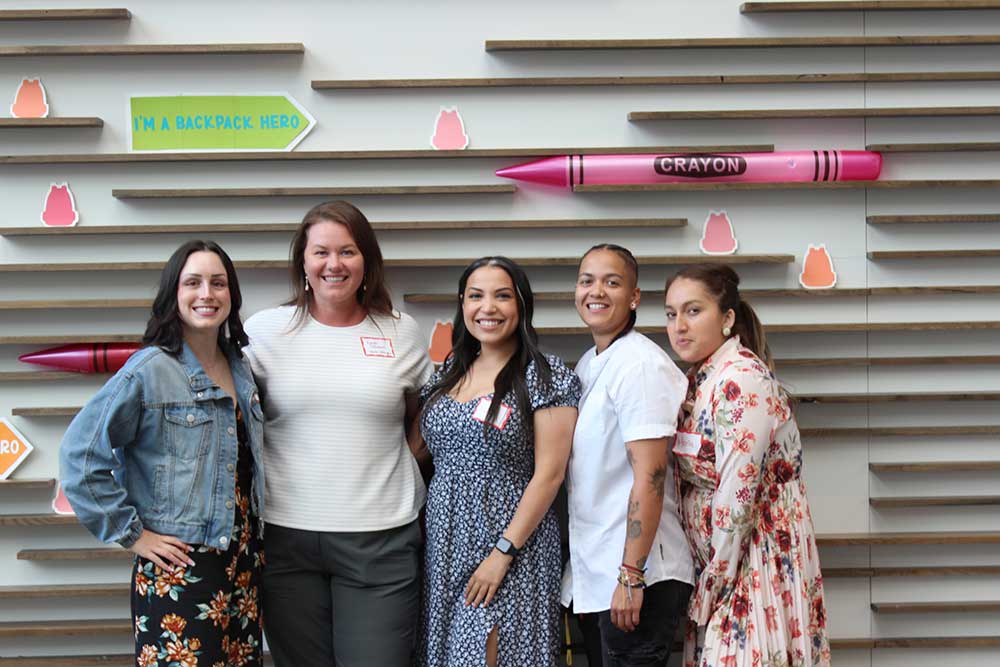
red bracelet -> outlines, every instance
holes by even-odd
[[[645,574],[645,569],[640,569],[629,565],[623,562],[621,565],[621,567],[631,572],[641,575]]]

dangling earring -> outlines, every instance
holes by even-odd
[[[722,332],[725,337],[729,337],[731,335],[732,331],[730,327],[726,326],[722,329]]]
[[[304,291],[309,293],[310,289],[310,285],[307,277],[305,277],[304,280]]]

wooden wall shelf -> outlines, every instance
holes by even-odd
[[[53,117],[51,118],[0,118],[0,129],[25,129],[64,128],[102,128],[105,122],[99,117]]]
[[[880,35],[846,36],[746,37],[645,39],[560,39],[486,40],[484,46],[486,52],[521,51],[631,50],[642,49],[666,50],[675,49],[764,48],[832,47],[936,46],[963,45],[984,45],[1000,43],[1000,35]]]
[[[942,532],[904,532],[821,534],[816,536],[817,543],[821,546],[854,546],[951,545],[1000,544],[1000,531],[944,531]]]
[[[123,597],[129,594],[131,587],[129,583],[102,584],[72,584],[10,586],[0,587],[0,599],[80,598],[105,597]]]
[[[951,601],[947,602],[877,602],[870,605],[873,612],[887,614],[898,614],[915,613],[919,614],[938,613],[981,613],[1000,612],[1000,601]]]
[[[863,0],[859,1],[825,0],[790,2],[745,2],[740,7],[741,14],[762,13],[806,12],[877,11],[925,11],[942,10],[946,11],[1000,9],[1000,1],[996,0]]]
[[[819,438],[860,437],[903,437],[969,435],[1000,435],[1000,425],[959,425],[953,426],[895,427],[831,428],[811,428],[801,429],[802,437]]]
[[[128,9],[122,8],[104,8],[82,9],[38,9],[34,10],[24,9],[0,10],[0,21],[61,21],[84,20],[130,20],[132,15]]]
[[[5,480],[0,480],[0,490],[7,489],[25,490],[50,489],[54,487],[56,483],[56,479],[7,479]]]
[[[0,527],[17,526],[62,526],[73,525],[80,526],[79,521],[75,515],[61,515],[53,513],[46,514],[4,514],[0,515]]]
[[[983,152],[1000,150],[1000,142],[956,142],[954,143],[911,143],[889,144],[870,144],[865,148],[870,151],[885,153],[945,152]]]
[[[869,503],[871,507],[879,509],[923,508],[934,507],[955,507],[1000,505],[1000,496],[980,495],[973,496],[923,496],[901,497],[877,497],[869,498]]]
[[[92,299],[70,300],[22,300],[0,301],[0,310],[38,310],[81,309],[109,309],[150,308],[153,299]]]
[[[953,224],[976,223],[995,223],[1000,222],[1000,213],[990,213],[988,214],[942,214],[926,215],[922,214],[904,215],[873,215],[866,218],[868,224]]]
[[[765,329],[768,334],[877,332],[908,331],[944,331],[989,330],[1000,329],[1000,321],[970,321],[966,322],[905,322],[883,323],[825,323],[793,324],[765,324]],[[541,335],[582,335],[591,333],[585,326],[571,326],[549,327],[542,326],[535,329]],[[643,325],[635,327],[636,331],[645,334],[663,334],[665,330],[664,325]]]
[[[17,560],[41,562],[54,561],[94,561],[117,560],[133,560],[134,554],[126,549],[115,547],[103,547],[101,548],[72,548],[50,549],[24,549],[17,552]]]
[[[854,403],[926,402],[933,401],[949,402],[958,401],[989,401],[1000,400],[1000,391],[955,391],[951,392],[904,392],[882,393],[809,393],[797,394],[793,397],[800,403],[841,404]]]
[[[943,461],[939,462],[882,463],[869,463],[869,470],[875,474],[892,473],[939,473],[962,472],[1000,472],[1000,461]],[[998,574],[1000,574],[1000,566],[998,566]]]
[[[44,45],[22,46],[0,46],[0,57],[81,56],[139,56],[162,55],[298,55],[304,54],[305,50],[303,43],[232,43],[228,44],[122,44],[100,45]]]
[[[688,222],[686,218],[581,218],[575,219],[472,220],[430,221],[388,221],[371,223],[374,230],[384,232],[395,231],[491,230],[506,229],[647,228],[666,228],[687,226]],[[39,226],[0,228],[0,236],[135,234],[173,233],[188,234],[227,233],[293,233],[300,223],[255,223],[219,224],[203,224],[77,226],[64,228]]]
[[[706,110],[654,111],[634,111],[628,113],[628,120],[632,122],[676,120],[745,120],[768,119],[857,119],[880,118],[941,117],[974,117],[1000,115],[1000,106],[957,106],[955,107],[907,107],[885,108],[787,109]]]
[[[112,189],[112,197],[119,199],[170,199],[221,198],[296,197],[300,196],[317,197],[334,197],[372,195],[456,195],[479,194],[510,194],[516,192],[516,186],[508,184],[483,184],[481,185],[436,185],[313,187],[238,188],[184,189]]]
[[[824,578],[870,577],[875,578],[900,577],[934,577],[957,576],[993,576],[1000,575],[1000,566],[927,566],[923,567],[884,567],[862,568],[822,568]]]
[[[0,345],[60,345],[80,343],[121,342],[119,343],[141,342],[142,334],[78,334],[68,335],[28,335],[0,336]]]
[[[881,649],[907,648],[912,649],[971,649],[1000,647],[1000,636],[984,636],[978,637],[971,636],[967,637],[932,637],[910,638],[887,638],[874,640],[874,648]]]
[[[735,191],[812,190],[901,190],[905,189],[982,187],[991,188],[1000,186],[1000,179],[954,180],[898,180],[864,181],[808,182],[766,182],[762,183],[740,182],[697,183],[617,184],[577,185],[573,187],[574,192],[591,193],[614,192],[685,192],[708,191]]]
[[[780,358],[775,360],[776,364],[783,368],[796,367],[855,367],[859,366],[866,367],[944,365],[976,365],[1000,363],[1000,355],[959,355],[957,356],[905,356],[883,357],[841,357],[819,358]]]
[[[873,251],[866,253],[869,260],[917,259],[962,258],[995,257],[1000,257],[1000,249],[945,249],[941,250],[905,250],[883,251]]]
[[[11,409],[11,415],[13,416],[30,418],[35,417],[71,417],[76,415],[80,410],[81,406],[63,407],[53,407],[26,407],[25,408],[15,407]]]
[[[103,380],[107,380],[108,374],[83,373],[63,371],[57,371],[41,370],[39,371],[6,371],[0,372],[0,383],[5,382],[36,382],[74,380],[80,379],[97,378]]]
[[[74,636],[86,635],[91,636],[99,636],[129,634],[133,632],[132,621],[128,619],[89,619],[83,620],[25,621],[16,621],[0,622],[0,637],[24,637],[28,636],[39,637]]]
[[[995,81],[1000,79],[1000,72],[985,70],[967,71],[907,72],[848,72],[824,73],[663,75],[657,76],[572,76],[461,78],[354,79],[314,80],[311,86],[317,90],[451,89],[501,88],[524,87],[609,87],[632,86],[743,85],[825,84]],[[1000,36],[991,36],[990,44],[1000,43]]]
[[[598,155],[609,154],[752,152],[774,152],[774,144],[729,144],[724,145],[630,146],[608,147],[504,148],[473,148],[462,150],[405,149],[364,150],[266,152],[143,153],[40,154],[0,156],[0,165],[45,164],[112,164],[200,162],[313,161],[407,159],[541,157],[580,154]]]

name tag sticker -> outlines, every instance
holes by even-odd
[[[674,453],[680,456],[686,456],[695,457],[699,454],[701,447],[701,434],[681,431],[677,431],[674,448],[673,449]]]
[[[360,338],[364,355],[368,357],[395,358],[392,342],[390,338],[370,337],[362,336]]]
[[[512,413],[512,408],[502,402],[494,421],[490,424],[499,430],[503,430]],[[492,399],[488,397],[481,398],[474,411],[472,417],[476,420],[485,423],[486,417],[492,403]]]

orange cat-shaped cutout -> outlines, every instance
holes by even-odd
[[[52,508],[54,512],[58,514],[71,515],[75,514],[75,513],[61,487],[61,484],[57,483],[56,494],[52,502]]]
[[[435,131],[431,139],[431,146],[438,150],[458,150],[465,149],[469,143],[469,139],[465,132],[464,123],[456,107],[446,108],[442,107],[437,117]]]
[[[79,214],[75,206],[75,201],[67,183],[58,184],[52,183],[47,195],[41,217],[42,223],[47,226],[73,226],[79,221]]]
[[[21,83],[16,93],[14,101],[10,108],[11,116],[17,118],[44,118],[48,116],[49,110],[44,89],[39,79],[24,78]]]
[[[837,276],[833,268],[832,260],[824,243],[816,246],[809,244],[799,279],[801,286],[810,289],[821,289],[835,287]]]
[[[446,360],[450,353],[452,348],[452,342],[453,326],[452,322],[437,321],[432,333],[430,346],[428,353],[431,360],[435,365],[440,365]]]
[[[711,211],[705,222],[699,248],[704,254],[715,255],[729,255],[735,253],[738,245],[732,224],[727,212],[723,211]]]

